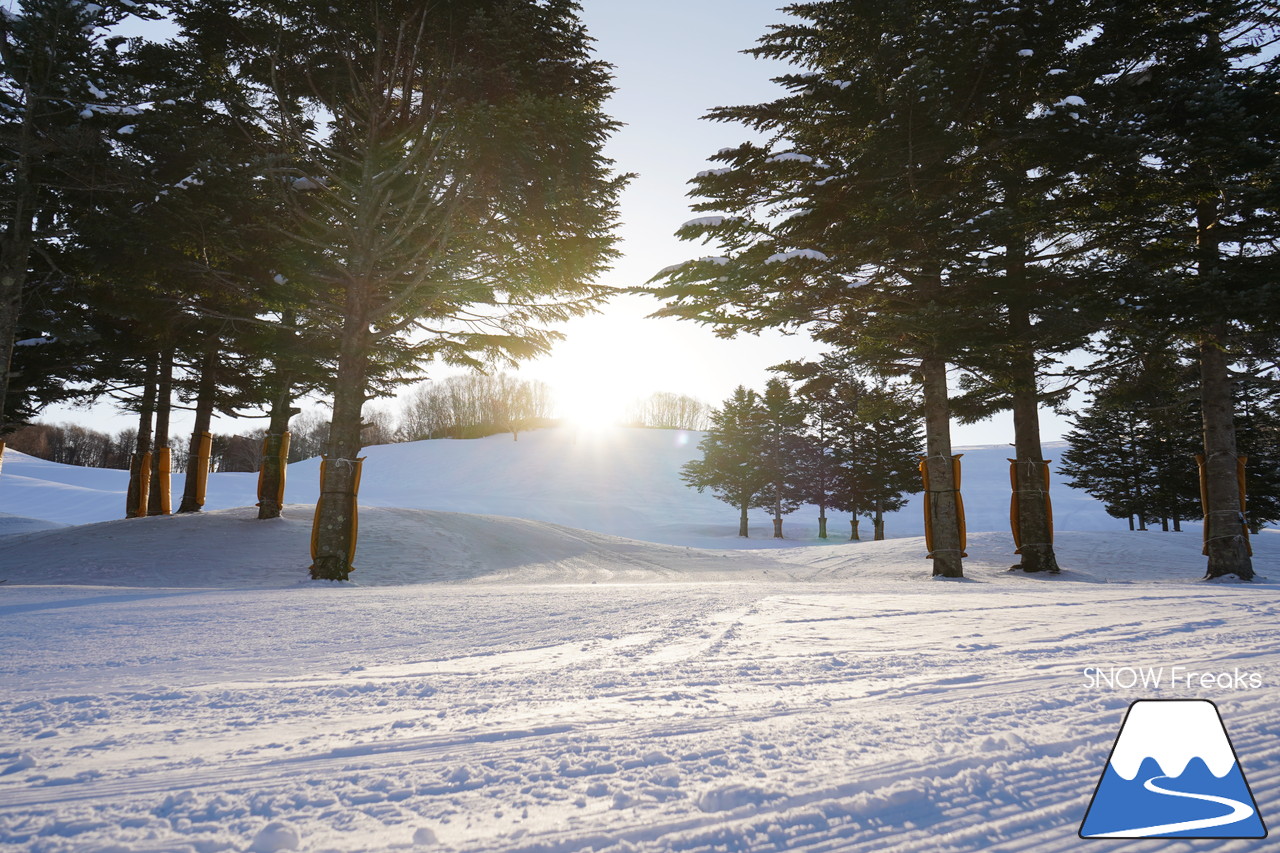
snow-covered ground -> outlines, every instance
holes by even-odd
[[[1082,841],[1076,834],[1130,701],[1141,698],[1208,698],[1217,703],[1264,820],[1280,820],[1280,584],[1203,584],[1199,531],[1130,533],[1085,496],[1055,485],[1060,577],[1010,575],[1006,448],[967,450],[964,489],[971,533],[965,581],[931,581],[913,506],[889,520],[889,541],[817,543],[811,512],[790,517],[787,540],[737,540],[734,509],[680,485],[676,469],[695,453],[696,434],[625,430],[598,437],[554,429],[523,436],[368,448],[355,585],[304,581],[316,463],[292,465],[286,518],[262,523],[253,518],[254,475],[215,475],[206,514],[121,521],[122,473],[68,468],[7,454],[0,482],[0,686],[0,851],[438,850],[475,851],[998,851],[1267,849],[1266,841]],[[1254,537],[1259,574],[1280,579],[1280,533]]]

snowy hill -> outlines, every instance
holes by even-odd
[[[766,557],[740,555],[731,561],[728,554],[627,540],[605,534],[506,517],[378,507],[362,509],[355,580],[363,585],[487,582],[558,583],[694,580],[715,581],[738,579],[772,569],[782,578],[782,567]],[[295,585],[306,576],[313,506],[287,505],[284,518],[258,522],[255,509],[218,510],[194,515],[121,520],[58,529],[0,541],[0,556],[10,583],[99,584],[154,587],[278,587]]]
[[[505,435],[466,441],[440,440],[367,447],[360,505],[510,516],[671,545],[729,548],[772,547],[774,543],[767,513],[753,511],[751,541],[738,538],[736,509],[687,487],[679,478],[680,466],[697,457],[702,433],[617,428],[593,433],[559,427],[522,434],[518,442]],[[67,525],[119,519],[123,514],[126,472],[63,466],[8,451],[0,478],[0,512]],[[1009,496],[1007,446],[958,449],[963,455],[963,488],[969,531],[1007,531]],[[1108,517],[1098,502],[1058,481],[1053,490],[1055,521],[1059,530],[1121,530],[1124,523]],[[215,474],[210,477],[206,510],[251,506],[256,500],[255,474]],[[289,465],[286,497],[289,503],[312,504],[318,492],[318,459]],[[888,515],[886,527],[889,537],[922,535],[922,514],[915,498],[902,511]],[[817,508],[806,506],[786,518],[783,531],[788,540],[817,540]],[[829,528],[834,541],[849,538],[848,516],[832,513]],[[864,522],[862,536],[870,538],[870,524]],[[181,490],[181,477],[174,477],[174,490]]]

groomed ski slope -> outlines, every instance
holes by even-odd
[[[0,477],[0,543],[0,715],[0,851],[709,851],[991,851],[1152,850],[1152,841],[1083,842],[1076,834],[1130,701],[1140,698],[1207,698],[1217,703],[1264,820],[1280,816],[1280,600],[1277,583],[1203,584],[1198,531],[1130,533],[1084,497],[1055,488],[1059,517],[1082,519],[1058,535],[1061,577],[1010,575],[1005,449],[967,452],[965,491],[971,531],[966,581],[933,581],[909,510],[890,520],[889,541],[817,544],[809,520],[793,516],[785,543],[737,541],[733,509],[681,486],[675,472],[697,441],[660,431],[623,431],[590,442],[555,430],[520,437],[368,448],[355,585],[335,586],[305,581],[310,463],[294,465],[285,519],[257,523],[250,505],[253,475],[215,476],[207,514],[118,522],[114,474],[53,466],[10,454]],[[1160,668],[1161,686],[1107,687],[1085,668]],[[1201,673],[1257,673],[1261,687],[1233,680],[1169,684],[1173,665]],[[1162,850],[1265,850],[1268,842],[1184,840],[1159,844]],[[1255,536],[1257,570],[1280,578],[1280,534]]]

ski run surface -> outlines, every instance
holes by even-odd
[[[254,474],[214,474],[203,514],[121,521],[125,473],[64,467],[8,452],[0,478],[0,850],[123,853],[269,851],[886,851],[1267,850],[1267,840],[1083,840],[1076,834],[1132,700],[1209,698],[1217,705],[1264,822],[1280,821],[1280,585],[1280,532],[1252,537],[1260,583],[1204,583],[1198,524],[1180,533],[1134,532],[1054,477],[1059,577],[1019,576],[1008,530],[1008,447],[963,450],[969,545],[965,581],[933,581],[924,554],[917,501],[888,518],[888,541],[848,542],[848,517],[832,514],[830,541],[816,540],[816,509],[795,512],[777,543],[764,513],[752,513],[752,540],[737,539],[737,511],[680,483],[678,466],[696,455],[697,434],[644,429],[585,433],[557,429],[464,442],[438,441],[366,448],[356,573],[348,586],[305,580],[317,462],[292,464],[284,519],[256,521]],[[1188,801],[1186,820],[1214,820],[1229,807]]]

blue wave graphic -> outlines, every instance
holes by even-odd
[[[1267,832],[1257,812],[1254,800],[1237,763],[1223,778],[1214,777],[1202,759],[1195,757],[1178,777],[1167,777],[1154,759],[1145,757],[1134,780],[1125,780],[1108,764],[1080,831],[1081,836],[1121,837],[1264,838]],[[1188,823],[1197,824],[1187,828],[1177,828]]]

